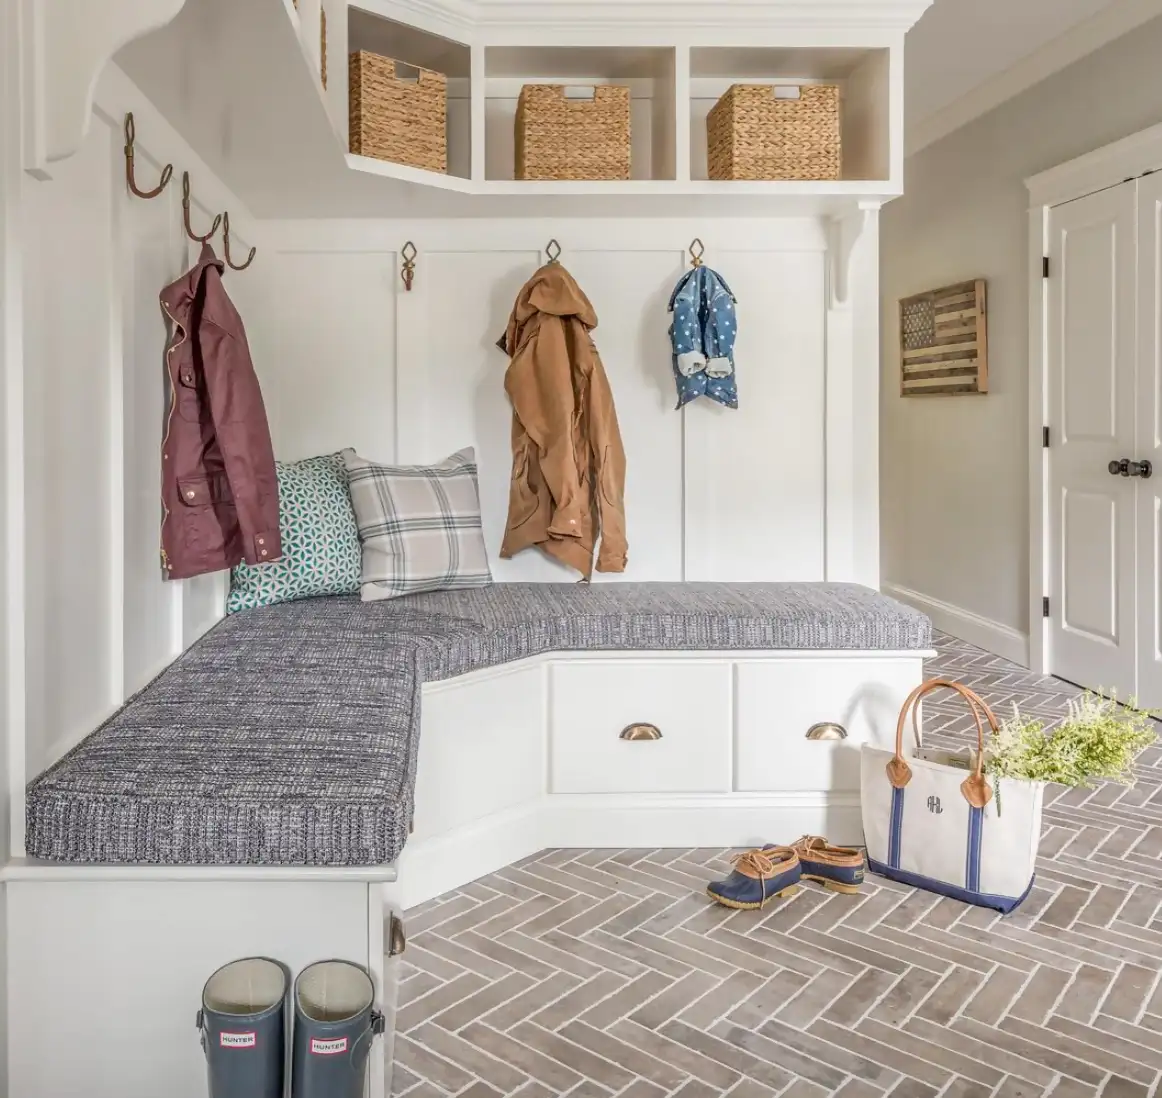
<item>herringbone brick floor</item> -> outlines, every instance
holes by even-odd
[[[725,873],[728,850],[550,850],[415,909],[408,917],[393,1093],[411,1098],[595,1096],[709,1098],[814,1098],[834,1094],[849,1098],[1029,1098],[1140,1097],[1162,1094],[1162,746],[1142,756],[1134,789],[1048,790],[1036,888],[1020,910],[1007,918],[872,877],[860,896],[839,896],[811,886],[764,912],[732,912],[710,905],[702,893],[707,880]],[[929,669],[973,684],[996,708],[1019,702],[1023,711],[1057,718],[1076,689],[1035,675],[954,639],[940,637],[940,656]],[[967,720],[951,696],[925,704],[926,733],[938,742],[963,743]]]

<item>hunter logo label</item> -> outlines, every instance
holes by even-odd
[[[927,806],[929,811],[934,814],[941,814],[943,810],[939,796],[930,796],[927,801]]]
[[[254,1048],[256,1044],[256,1032],[221,1032],[220,1037],[220,1047],[229,1048]]]
[[[348,1039],[344,1037],[330,1040],[312,1039],[310,1045],[311,1054],[324,1055],[333,1055],[346,1052],[348,1047]]]

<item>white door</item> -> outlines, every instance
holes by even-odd
[[[1049,423],[1052,431],[1049,467],[1050,661],[1052,672],[1062,678],[1127,698],[1136,693],[1136,510],[1139,479],[1110,474],[1110,461],[1135,458],[1135,397],[1137,294],[1136,185],[1132,182],[1053,208],[1050,218],[1050,283],[1048,289],[1048,353]]]
[[[1162,557],[1162,278],[1159,266],[1162,261],[1162,175],[1151,175],[1138,182],[1139,276],[1138,411],[1136,459],[1151,461],[1153,476],[1137,480],[1138,563],[1137,586],[1138,624],[1138,701],[1144,708],[1162,708],[1162,585],[1159,580]]]

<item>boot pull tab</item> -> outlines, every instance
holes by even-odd
[[[376,1036],[380,1036],[385,1033],[386,1025],[386,1017],[380,1010],[373,1010],[370,1017],[372,1033]]]
[[[204,1027],[204,1014],[202,1009],[198,1009],[196,1016],[196,1020],[195,1023],[196,1027],[200,1032]]]

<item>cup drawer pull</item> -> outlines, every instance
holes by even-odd
[[[628,726],[621,731],[620,738],[627,741],[650,741],[662,739],[662,733],[657,726],[647,723],[636,723]]]
[[[836,741],[848,738],[847,730],[842,725],[832,722],[820,722],[809,728],[806,734],[806,739],[814,741]]]

